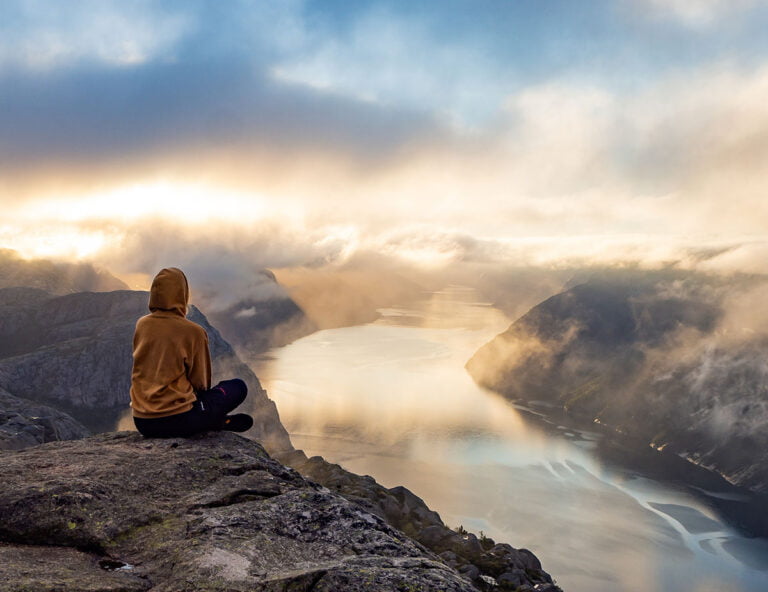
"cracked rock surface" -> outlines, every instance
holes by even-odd
[[[423,500],[404,487],[385,488],[369,476],[357,475],[319,457],[308,458],[299,450],[278,455],[279,459],[297,470],[303,475],[364,508],[371,513],[378,516],[439,556],[441,560],[471,581],[477,589],[482,591],[549,592],[561,592],[550,575],[545,571],[537,557],[528,549],[517,549],[508,544],[498,543],[487,537],[480,537],[468,532],[456,532],[445,525],[438,514],[430,509]]]
[[[148,440],[133,432],[118,432],[72,441],[50,443],[20,451],[0,452],[0,591],[66,591],[86,590],[179,592],[197,590],[259,590],[326,591],[337,590],[468,591],[477,589],[428,550],[359,505],[308,480],[271,458],[259,444],[231,433],[212,433],[189,439]]]

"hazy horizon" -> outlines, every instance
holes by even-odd
[[[768,42],[762,32],[768,22],[768,6],[752,0],[601,0],[587,4],[554,0],[544,9],[539,1],[419,4],[388,0],[345,3],[295,0],[277,3],[47,1],[5,1],[0,8],[0,196],[4,209],[0,245],[27,256],[94,262],[133,282],[165,265],[176,264],[208,278],[231,266],[238,274],[260,269],[387,262],[432,270],[457,261],[551,267],[627,264],[760,273],[768,271],[764,164],[768,155]]]

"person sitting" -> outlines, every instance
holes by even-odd
[[[189,299],[189,288],[186,276],[179,268],[163,268],[154,278],[150,289],[149,304],[150,313],[137,321],[133,338],[133,362],[130,393],[132,413],[136,429],[146,437],[187,437],[200,432],[214,430],[247,431],[253,424],[252,416],[245,414],[229,415],[247,396],[247,385],[239,378],[221,381],[211,389],[211,361],[207,333],[202,327],[186,318]]]

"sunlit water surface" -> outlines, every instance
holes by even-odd
[[[487,304],[477,302],[473,290],[455,287],[429,296],[415,309],[387,309],[379,321],[363,326],[322,331],[275,350],[254,363],[254,369],[277,406],[295,446],[310,455],[320,455],[356,473],[373,475],[384,486],[405,485],[439,512],[444,521],[535,552],[566,592],[624,591],[695,592],[768,590],[768,540],[744,537],[725,524],[703,499],[669,480],[648,477],[644,471],[627,463],[606,462],[597,449],[602,435],[546,421],[473,384],[463,365],[480,346],[507,327],[511,321]]]

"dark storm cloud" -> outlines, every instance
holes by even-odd
[[[466,118],[495,113],[505,95],[564,73],[577,78],[644,81],[649,73],[722,54],[721,44],[727,44],[731,55],[764,55],[765,42],[747,43],[746,25],[706,36],[658,27],[653,21],[635,20],[628,31],[619,8],[628,2],[601,0],[585,5],[558,0],[549,4],[554,18],[542,18],[539,2],[495,0],[481,5],[455,0],[442,4],[441,9],[393,0],[352,3],[287,0],[280,2],[219,2],[202,0],[150,2],[144,0],[55,2],[10,0],[0,5],[0,172],[8,176],[42,165],[66,166],[162,157],[178,152],[206,149],[283,151],[289,158],[305,151],[342,155],[358,163],[379,163],[416,139],[430,136],[436,144],[446,134],[433,114],[440,111]],[[329,92],[313,90],[305,79],[306,69],[327,73]],[[302,84],[288,84],[273,75],[282,70]]]
[[[61,6],[38,2],[10,2],[0,7],[0,90],[0,172],[10,190],[15,182],[36,184],[34,179],[69,177],[80,183],[172,171],[181,175],[202,164],[212,168],[211,153],[241,170],[261,158],[280,163],[315,157],[338,160],[357,171],[384,166],[401,148],[441,133],[439,124],[427,110],[368,102],[275,78],[273,67],[279,59],[306,50],[307,24],[302,21],[302,3],[290,0],[282,3],[194,1],[154,3],[137,0],[124,3],[82,1]]]
[[[362,162],[389,158],[402,144],[436,126],[424,113],[397,111],[271,80],[262,68],[242,59],[201,61],[117,68],[80,68],[38,76],[19,71],[3,76],[0,98],[0,172],[7,173],[42,164],[90,164],[124,158],[151,157],[170,152],[221,147],[244,151],[261,148],[288,155],[310,151],[339,152]]]
[[[79,165],[143,163],[199,150],[281,153],[289,159],[305,152],[344,157],[354,164],[382,166],[395,153],[425,138],[438,145],[447,134],[436,113],[467,119],[497,112],[506,95],[553,77],[646,83],[649,73],[683,66],[723,55],[722,44],[732,56],[765,56],[765,36],[752,37],[749,18],[707,34],[665,28],[620,7],[660,3],[655,0],[604,0],[578,5],[562,0],[549,3],[553,18],[543,18],[539,2],[496,0],[481,4],[452,0],[440,8],[392,0],[349,3],[324,1],[220,2],[205,0],[150,2],[145,0],[52,2],[8,0],[0,5],[0,173],[8,177],[46,166],[66,169]],[[327,83],[328,92],[311,88],[317,80]],[[276,77],[280,72],[297,84]]]

